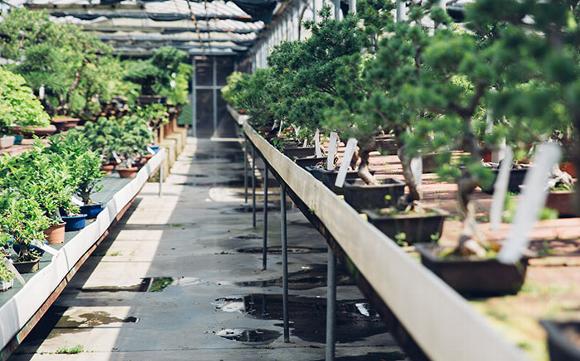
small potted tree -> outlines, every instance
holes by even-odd
[[[6,266],[4,260],[7,255],[0,251],[0,257],[4,257],[0,261],[0,292],[6,291],[12,287],[14,279],[14,275]],[[9,234],[4,233],[0,228],[0,247],[6,249],[11,238]]]
[[[146,148],[152,141],[153,136],[151,130],[148,125],[146,120],[136,115],[121,118],[121,122],[123,129],[122,135],[119,141],[118,152],[123,164],[117,167],[117,171],[121,178],[134,178],[139,170],[137,163],[141,156],[146,153]]]

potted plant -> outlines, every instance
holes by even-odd
[[[20,132],[24,129],[29,129],[32,127],[45,127],[49,125],[48,116],[44,111],[40,103],[33,94],[31,89],[26,84],[24,78],[5,69],[0,66],[0,149],[9,147],[13,145],[15,141],[15,137],[6,135]]]
[[[2,292],[6,291],[11,288],[12,288],[14,280],[14,276],[12,272],[8,269],[4,263],[5,262],[1,262],[0,265],[0,291]]]
[[[576,361],[580,360],[580,322],[576,320],[564,321],[542,320],[541,323],[548,335],[548,348],[550,359],[552,361]]]
[[[122,133],[117,150],[122,162],[117,168],[117,171],[122,178],[134,178],[138,171],[137,162],[142,155],[146,153],[146,148],[152,141],[152,132],[148,125],[146,120],[136,115],[121,118]]]
[[[122,132],[121,119],[100,117],[97,121],[91,122],[87,122],[84,126],[82,132],[83,136],[86,140],[90,149],[100,155],[101,161],[101,170],[107,174],[109,174],[114,170],[117,165],[117,160],[112,153],[119,147]]]
[[[0,231],[5,234],[11,237],[15,253],[14,258],[14,265],[20,273],[30,273],[38,270],[40,258],[42,254],[37,248],[30,246],[31,241],[36,240],[41,241],[44,237],[43,230],[49,226],[50,221],[45,215],[39,204],[31,197],[25,196],[13,191],[5,191],[0,194]]]

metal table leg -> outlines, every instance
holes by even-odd
[[[248,142],[247,137],[244,137],[244,203],[247,204],[248,202],[248,182],[247,178],[248,172]]]
[[[255,147],[252,146],[252,171],[251,169],[252,175],[252,222],[253,228],[256,228],[256,181],[255,177],[256,165],[256,154]]]
[[[282,253],[283,275],[283,317],[284,339],[284,343],[289,343],[289,322],[288,299],[288,256],[287,233],[286,203],[286,186],[283,182],[280,187],[281,209],[281,237]]]
[[[336,259],[333,250],[329,246],[328,250],[327,271],[327,297],[326,342],[326,352],[325,361],[334,361],[335,357],[335,317],[336,295]]]
[[[264,167],[264,175],[263,179],[264,183],[263,188],[264,195],[263,212],[263,248],[262,252],[263,258],[263,262],[262,269],[265,270],[267,269],[267,263],[268,241],[268,179],[269,175],[268,166],[265,162]]]

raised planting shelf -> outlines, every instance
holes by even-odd
[[[245,123],[244,130],[247,137],[278,177],[287,184],[291,191],[321,223],[362,275],[377,295],[393,313],[427,357],[434,361],[464,360],[476,361],[503,360],[528,360],[527,356],[513,343],[508,341],[470,304],[391,240],[369,223],[340,197],[336,195],[310,174],[281,153],[256,132],[251,126]]]
[[[135,179],[121,179],[115,174],[104,178],[102,191],[93,196],[94,201],[105,203],[104,210],[82,230],[75,232],[67,232],[65,243],[61,245],[50,245],[59,251],[55,257],[45,252],[40,264],[40,271],[23,275],[26,281],[24,287],[15,280],[13,289],[0,293],[0,338],[2,349],[0,356],[0,360],[6,360],[32,329],[58,297],[74,275],[92,253],[100,241],[106,237],[111,226],[120,219],[148,180],[159,168],[166,156],[162,148],[138,173]]]

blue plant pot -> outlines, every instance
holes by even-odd
[[[14,135],[15,138],[14,143],[16,145],[21,145],[22,143],[23,137],[24,136],[16,134],[18,135]]]
[[[81,215],[67,216],[63,216],[62,218],[65,223],[65,231],[77,231],[83,229],[86,225],[86,221],[87,215],[85,214],[79,214]]]
[[[150,145],[149,147],[156,153],[158,153],[160,149],[160,146],[158,145]]]
[[[85,205],[80,207],[80,213],[82,214],[86,214],[86,219],[93,219],[97,217],[103,210],[103,204],[101,203],[97,203],[95,204]]]

